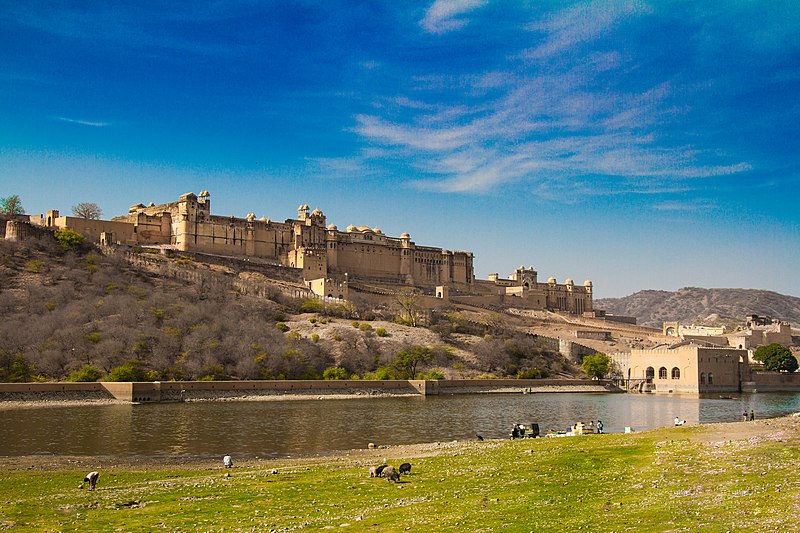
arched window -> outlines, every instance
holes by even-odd
[[[700,383],[701,385],[705,385],[706,383],[706,377],[705,373],[701,373],[700,376]]]
[[[653,367],[647,367],[646,372],[646,378],[647,380],[651,380],[654,378],[655,372]]]
[[[680,369],[677,367],[673,367],[671,371],[671,378],[674,379],[680,379]]]
[[[667,379],[667,370],[665,367],[661,367],[659,370],[659,379]]]
[[[708,383],[709,385],[713,384],[713,375],[710,371],[708,374]]]

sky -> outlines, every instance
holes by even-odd
[[[515,1],[511,0],[299,1],[152,2],[0,0],[0,197],[19,194],[27,214],[56,209],[67,215],[80,202],[96,202],[106,218],[126,214],[130,204],[173,201],[184,192],[210,191],[212,214],[289,219],[301,203],[320,208],[336,226],[367,225],[397,237],[406,230],[417,244],[474,252],[477,278],[496,272],[505,277],[520,265],[535,267],[541,280],[593,280],[596,297],[621,297],[643,289],[674,290],[685,286],[760,288],[800,297],[800,1]]]

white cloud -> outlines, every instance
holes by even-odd
[[[435,0],[435,2],[429,7],[419,25],[426,31],[430,33],[441,34],[460,29],[470,21],[462,16],[466,13],[470,12],[487,4],[489,0]]]
[[[71,123],[87,126],[96,127],[105,127],[109,125],[109,122],[92,121],[75,119],[59,116],[55,116],[57,117],[52,117],[56,120]]]
[[[574,7],[557,12],[538,22],[529,25],[528,29],[547,34],[545,42],[537,47],[526,50],[523,54],[529,58],[539,59],[553,56],[578,44],[591,41],[601,36],[608,31],[623,18],[650,12],[651,8],[643,2],[636,0],[623,1],[613,0],[603,0],[591,2],[582,2]]]
[[[653,209],[661,211],[674,211],[689,212],[711,210],[717,209],[719,207],[715,203],[702,200],[683,201],[679,201],[667,201],[656,204],[653,205]]]
[[[507,67],[472,73],[430,73],[412,78],[414,98],[397,94],[370,114],[357,115],[353,130],[381,158],[417,172],[411,186],[441,192],[482,193],[507,184],[525,184],[525,188],[541,198],[551,195],[576,198],[617,194],[660,194],[690,191],[686,181],[741,173],[751,170],[751,164],[694,146],[687,146],[684,137],[672,137],[672,122],[690,111],[678,102],[683,88],[670,80],[655,80],[648,86],[626,90],[606,81],[638,66],[618,51],[583,45],[613,29],[621,19],[649,13],[649,6],[633,1],[584,3],[559,11],[528,28],[545,33],[543,45],[509,57]],[[435,3],[426,18],[444,22],[479,5],[471,2]],[[368,160],[374,156],[363,150],[359,157]],[[659,204],[662,211],[671,208],[669,204]]]

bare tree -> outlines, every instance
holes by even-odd
[[[402,288],[396,295],[396,302],[400,309],[400,319],[414,328],[418,325],[422,314],[422,310],[418,303],[418,294],[411,288]]]
[[[101,218],[103,213],[101,208],[95,203],[82,202],[72,207],[72,212],[75,217],[97,220]]]

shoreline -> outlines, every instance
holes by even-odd
[[[374,390],[338,390],[334,392],[323,390],[313,392],[261,391],[237,391],[217,390],[193,391],[182,400],[164,400],[160,402],[146,402],[154,404],[162,403],[197,402],[262,401],[346,400],[353,399],[425,397],[417,393],[376,387]],[[135,405],[140,402],[130,402],[92,393],[70,392],[29,392],[0,394],[0,410],[7,409],[54,407],[72,407],[118,405]],[[468,394],[516,394],[587,393],[615,393],[602,386],[596,385],[545,385],[537,387],[511,387],[503,385],[495,387],[480,386],[474,387],[455,387],[439,394],[445,396]]]
[[[182,469],[217,471],[226,471],[220,457],[184,455],[101,455],[89,456],[42,454],[18,456],[0,456],[0,469],[7,471],[23,471],[44,472],[104,470],[159,471]],[[235,471],[241,472],[276,468],[280,469],[335,464],[355,464],[361,466],[368,466],[387,457],[392,458],[418,459],[450,454],[458,455],[462,450],[476,446],[478,442],[471,440],[460,440],[380,446],[332,451],[328,453],[276,458],[260,457],[234,457]],[[782,441],[800,432],[800,412],[780,417],[749,422],[719,422],[677,427],[668,426],[629,434],[633,437],[655,432],[679,432],[682,438],[697,441],[713,448],[719,448],[736,441],[771,440]],[[489,448],[512,442],[508,439],[487,439],[479,445]],[[624,436],[622,433],[578,435],[570,439],[601,439],[611,435]],[[519,443],[551,439],[518,439]],[[699,430],[686,433],[687,428],[696,428]]]

